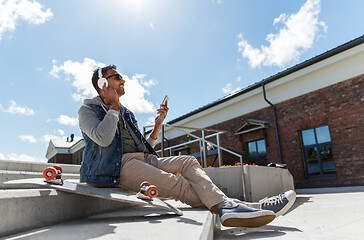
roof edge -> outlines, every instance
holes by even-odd
[[[178,122],[191,116],[213,107],[235,98],[262,86],[264,84],[270,83],[281,78],[291,74],[312,65],[352,48],[364,43],[364,35],[359,37],[330,50],[323,53],[305,61],[289,68],[276,74],[262,80],[250,86],[235,93],[231,94],[213,102],[179,117],[167,122],[169,124],[173,124]]]

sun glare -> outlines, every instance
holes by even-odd
[[[135,12],[138,16],[142,15],[142,13],[145,7],[146,3],[148,3],[148,1],[144,0],[128,0],[124,2],[126,7],[131,11],[135,11]]]

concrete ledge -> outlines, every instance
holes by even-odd
[[[107,239],[137,239],[160,240],[180,239],[199,240],[213,240],[213,234],[210,229],[211,229],[213,217],[211,213],[205,209],[197,209],[173,200],[166,201],[172,205],[181,209],[185,215],[179,216],[172,214],[166,214],[164,210],[146,207],[127,208],[109,213],[97,215],[82,219],[70,221],[64,223],[53,225],[24,232],[9,236],[6,239],[36,239],[40,240],[59,239],[75,240],[86,239],[96,239],[100,240]]]
[[[239,166],[224,167],[218,168],[204,168],[204,170],[212,180],[227,196],[250,202],[259,200],[268,196],[273,196],[289,190],[294,190],[294,181],[292,176],[288,169],[272,167],[244,165],[243,167]],[[245,184],[245,191],[246,199],[244,199],[244,189],[243,180]]]
[[[20,161],[8,161],[0,160],[0,209],[0,215],[7,221],[0,221],[0,238],[4,236],[19,238],[53,239],[64,238],[69,240],[74,239],[88,239],[98,237],[98,239],[136,239],[140,238],[157,239],[193,239],[206,240],[213,239],[214,231],[214,215],[205,209],[194,209],[187,205],[173,201],[168,201],[171,205],[182,208],[184,216],[171,215],[166,211],[150,207],[143,207],[68,193],[63,192],[52,189],[34,189],[34,187],[16,189],[12,186],[5,186],[4,182],[10,180],[41,177],[44,169],[48,166],[53,166],[54,164],[24,162]],[[61,164],[63,179],[79,179],[79,166]],[[103,214],[96,217],[90,217],[96,214]]]
[[[15,190],[0,190],[0,216],[2,216],[4,221],[0,221],[0,236],[4,236],[10,234],[52,224],[89,216],[107,211],[112,211],[124,208],[133,205],[120,203],[108,200],[98,199],[90,197],[84,196],[61,192],[51,189],[19,189]]]
[[[4,182],[12,180],[22,179],[35,178],[42,178],[44,173],[40,172],[32,172],[16,171],[0,170],[0,189],[18,189],[35,188],[30,186],[13,185],[9,186],[10,185],[5,185]],[[62,173],[62,177],[64,180],[69,179],[79,180],[79,174],[66,173]]]
[[[289,190],[295,190],[293,177],[289,170],[287,169],[273,167],[259,166],[253,166],[249,165],[243,167],[244,171],[244,178],[246,187],[247,197],[247,201],[258,201],[263,198],[268,196],[274,196]]]
[[[80,165],[63,164],[47,163],[34,162],[20,161],[4,160],[0,160],[0,170],[18,171],[33,172],[43,172],[45,168],[50,166],[59,165],[62,167],[63,172],[68,173],[78,174],[80,169]]]
[[[199,239],[202,240],[208,240],[213,239],[214,235],[215,226],[215,222],[216,218],[215,217],[216,215],[210,212],[208,212],[206,218],[205,222],[204,222],[201,234]]]
[[[43,174],[44,169],[50,166],[54,166],[55,164],[27,162],[23,161],[18,161],[0,160],[0,189],[5,189],[22,188],[20,189],[28,188],[32,187],[14,186],[7,186],[2,183],[7,181],[19,179],[34,178],[41,178]],[[78,165],[60,164],[56,164],[62,166],[62,179],[79,179],[79,174],[80,166]]]

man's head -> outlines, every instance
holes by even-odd
[[[108,65],[108,66],[101,68],[101,72],[102,76],[100,77],[106,78],[108,82],[108,87],[110,87],[116,90],[119,96],[121,96],[125,94],[124,86],[125,80],[123,80],[121,75],[117,72],[116,67],[115,65]],[[99,87],[97,81],[98,83],[99,77],[99,68],[96,68],[93,73],[92,78],[92,83],[97,92],[99,93],[101,89]]]

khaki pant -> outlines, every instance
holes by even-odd
[[[213,206],[218,204],[228,197],[223,192],[215,186],[207,175],[202,169],[197,160],[191,156],[176,156],[159,158],[152,154],[136,153],[124,153],[122,159],[122,166],[120,174],[120,187],[136,192],[140,191],[140,184],[145,180],[158,187],[160,197],[178,200],[193,207],[201,207],[205,206],[209,209]]]

